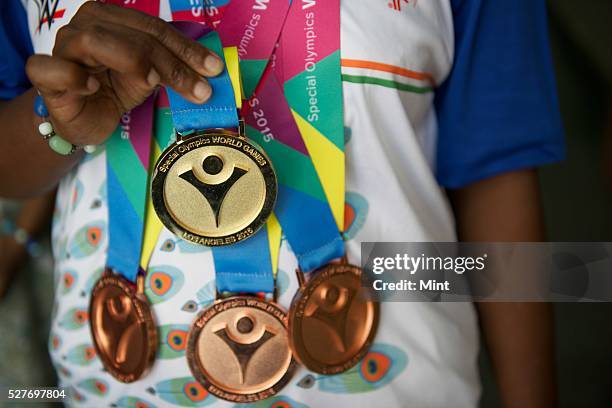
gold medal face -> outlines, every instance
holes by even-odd
[[[296,359],[310,370],[322,374],[331,375],[345,371],[356,365],[366,354],[372,343],[378,327],[379,305],[374,301],[369,288],[362,287],[361,280],[362,270],[358,267],[346,264],[329,264],[314,272],[312,278],[295,294],[289,314],[289,323],[290,343]]]
[[[189,335],[187,356],[192,374],[210,393],[220,398],[237,403],[252,402],[271,397],[279,392],[289,381],[295,370],[295,363],[289,346],[285,312],[276,304],[252,297],[236,296],[217,302],[202,313],[194,324]]]
[[[125,383],[133,382],[142,377],[154,362],[157,345],[157,332],[151,309],[143,294],[136,293],[136,288],[123,277],[106,273],[97,283],[93,290],[90,304],[91,332],[95,348],[106,370],[118,380]]]
[[[229,245],[248,238],[254,234],[266,221],[273,209],[276,198],[277,186],[276,176],[269,160],[260,148],[233,133],[216,130],[197,134],[175,143],[167,149],[157,162],[152,183],[152,199],[157,214],[166,227],[183,239],[206,246]]]

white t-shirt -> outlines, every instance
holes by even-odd
[[[347,254],[352,263],[359,263],[361,241],[456,241],[453,217],[444,192],[434,177],[437,129],[433,88],[443,82],[450,72],[454,55],[453,17],[449,1],[359,0],[343,1],[341,18],[344,104],[347,133],[347,202],[353,214],[348,231]],[[184,356],[185,337],[193,320],[213,299],[214,266],[210,250],[185,243],[164,228],[151,259],[146,288],[160,331],[160,351],[150,374],[133,384],[122,384],[105,372],[93,348],[88,323],[89,293],[106,262],[108,215],[106,200],[105,155],[103,151],[85,158],[60,184],[53,233],[57,286],[50,345],[52,359],[58,370],[61,385],[71,390],[74,405],[131,407],[216,406],[230,405],[207,394],[193,379]],[[326,377],[300,369],[277,397],[253,406],[302,407],[340,406],[363,407],[476,407],[480,390],[477,366],[478,343],[477,324],[472,303],[382,303],[380,329],[370,355],[362,364],[343,374]],[[26,1],[30,30],[35,52],[50,54],[57,29],[70,21],[83,0],[58,0],[53,24],[41,24],[40,1]],[[287,309],[297,288],[296,259],[283,239],[279,264],[280,304]],[[161,17],[170,20],[168,0],[162,0]]]

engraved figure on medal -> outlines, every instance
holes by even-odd
[[[309,369],[322,374],[336,374],[350,369],[363,357],[371,345],[377,329],[379,314],[379,306],[367,288],[362,286],[360,268],[346,264],[330,264],[313,273],[313,277],[302,286],[294,298],[289,315],[289,327],[291,346],[297,359]]]
[[[304,332],[311,332],[318,329],[329,342],[329,347],[322,347],[323,350],[330,350],[329,355],[325,356],[328,361],[333,364],[341,361],[342,353],[355,353],[363,342],[363,339],[355,338],[349,324],[349,315],[351,311],[357,315],[367,315],[367,310],[354,310],[358,309],[364,309],[362,303],[353,302],[358,291],[353,288],[339,287],[335,281],[331,280],[319,286],[313,293],[311,302],[306,304],[304,314]],[[306,348],[312,349],[307,341]]]
[[[224,236],[229,231],[237,231],[246,227],[261,212],[265,197],[265,183],[263,177],[256,164],[250,158],[231,148],[219,146],[214,149],[203,148],[192,151],[182,156],[170,170],[166,178],[164,193],[166,204],[172,217],[184,228],[198,235],[214,237]],[[219,162],[217,166],[210,165],[211,161]]]
[[[196,188],[208,202],[213,212],[215,219],[215,226],[219,229],[219,214],[221,206],[227,193],[242,176],[249,171],[235,165],[233,165],[232,172],[226,180],[218,183],[207,183],[206,180],[202,180],[196,176],[192,168],[178,176]],[[216,176],[223,170],[224,164],[223,159],[217,155],[212,154],[203,159],[202,167],[206,176]]]
[[[157,163],[152,185],[152,196],[155,209],[162,222],[178,236],[189,241],[207,246],[229,245],[252,236],[266,221],[272,210],[276,197],[276,176],[267,157],[246,140],[232,135],[203,133],[179,142],[167,149]]]
[[[118,380],[127,383],[135,381],[142,377],[153,363],[156,349],[156,328],[150,308],[143,294],[134,290],[124,278],[108,273],[98,281],[94,288],[90,305],[91,331],[95,348],[106,369]]]
[[[214,332],[217,336],[225,342],[233,352],[239,364],[240,369],[238,371],[239,378],[238,382],[241,386],[245,384],[246,371],[253,356],[265,343],[276,335],[262,324],[263,332],[259,331],[255,331],[255,323],[252,317],[246,316],[241,316],[236,323],[236,329],[238,333],[234,334],[230,328],[226,325],[224,328]]]
[[[246,402],[267,398],[277,393],[289,380],[295,367],[286,329],[286,314],[274,304],[254,298],[235,297],[224,300],[210,307],[197,320],[189,336],[188,345],[188,360],[194,377],[216,396],[234,402]]]

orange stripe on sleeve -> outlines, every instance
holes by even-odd
[[[435,81],[432,75],[425,73],[410,70],[392,65],[371,61],[347,59],[341,59],[341,65],[345,67],[371,69],[395,74],[409,78],[419,80],[426,80],[433,86],[435,86]]]

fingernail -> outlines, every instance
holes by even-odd
[[[98,80],[95,77],[91,76],[87,79],[86,85],[88,90],[92,92],[94,92],[98,90],[100,86],[100,84]]]
[[[206,82],[200,81],[194,86],[193,91],[193,95],[199,100],[204,101],[208,99],[212,91],[210,87]]]
[[[211,74],[216,75],[220,73],[223,69],[223,63],[220,58],[215,55],[211,54],[210,54],[205,58],[204,65],[206,69],[206,70],[210,72]]]
[[[147,83],[152,87],[153,87],[157,86],[160,82],[160,76],[156,71],[156,70],[152,68],[149,72],[147,78]]]

